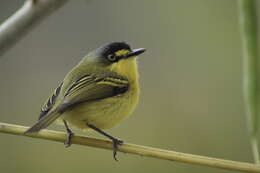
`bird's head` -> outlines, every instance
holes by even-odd
[[[90,54],[87,58],[91,61],[92,61],[101,66],[103,66],[102,67],[126,77],[131,78],[135,77],[136,73],[137,69],[136,62],[136,57],[146,51],[145,50],[144,48],[135,49],[131,49],[131,48],[127,43],[123,42],[114,42],[102,46],[93,51]]]

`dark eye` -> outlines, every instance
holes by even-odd
[[[117,59],[115,55],[113,54],[109,54],[111,55],[108,55],[107,59],[112,62],[116,61]]]

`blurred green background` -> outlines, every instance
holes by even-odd
[[[247,129],[242,94],[242,56],[237,14],[237,7],[236,0],[198,0],[194,1],[186,0],[167,0],[161,1],[151,0],[133,1],[119,0],[76,0],[68,3],[44,21],[17,44],[0,59],[0,78],[1,82],[0,117],[0,122],[13,123],[29,126],[36,122],[41,107],[45,100],[66,74],[86,53],[105,43],[115,41],[125,41],[131,44],[134,48],[143,47],[147,48],[147,52],[139,59],[140,80],[142,92],[140,102],[136,110],[130,118],[108,132],[122,139],[126,142],[150,146],[182,152],[220,158],[249,162],[253,162]],[[31,138],[0,134],[0,169],[6,173],[20,173],[35,172],[39,173],[102,172],[122,172],[127,173],[134,172],[138,173],[177,172],[182,173],[189,172],[198,173],[202,172],[215,173],[233,172],[211,168],[136,156],[118,153],[119,162],[113,161],[111,151],[104,150],[74,145],[67,149],[60,143]],[[0,0],[0,22],[2,22],[24,3],[20,0]],[[53,124],[50,128],[64,130],[64,128]],[[84,134],[99,137],[98,134]]]

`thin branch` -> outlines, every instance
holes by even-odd
[[[243,52],[243,81],[244,97],[246,108],[246,114],[248,121],[248,125],[251,137],[251,142],[253,155],[255,163],[259,164],[260,162],[259,158],[259,154],[257,142],[257,131],[258,131],[260,111],[259,106],[260,100],[259,85],[258,66],[257,37],[257,27],[256,4],[256,0],[238,0],[238,9],[241,33]]]
[[[260,173],[260,166],[248,163],[219,159],[183,153],[166,150],[143,146],[132,144],[125,143],[118,147],[120,152],[129,153],[142,156],[151,157],[164,160],[175,161],[187,163],[191,164],[200,165],[211,167],[244,172]],[[93,138],[82,136],[74,135],[71,143],[88,146],[105,149],[112,149],[112,144],[110,141]],[[37,138],[45,139],[53,141],[64,142],[66,139],[66,134],[61,132],[49,130],[43,130],[36,134],[25,135],[30,137]],[[25,136],[24,133],[29,127],[20,126],[12,124],[0,123],[0,132],[9,134]]]
[[[14,14],[10,17],[3,23],[0,26],[0,56],[2,55],[10,48],[20,39],[31,29],[35,26],[47,16],[49,15],[64,4],[64,3],[68,1],[69,0],[27,0],[21,8]]]

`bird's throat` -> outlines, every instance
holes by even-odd
[[[136,58],[131,58],[127,59],[123,59],[117,62],[112,64],[108,67],[109,69],[110,70],[120,75],[125,77],[129,80],[133,82],[137,82],[138,78],[138,74],[137,63]]]

